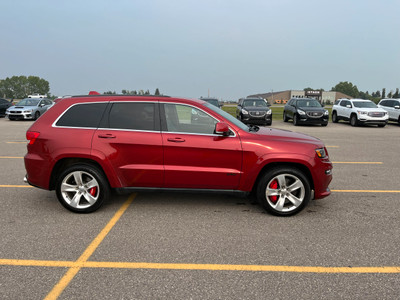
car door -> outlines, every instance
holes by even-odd
[[[341,116],[348,120],[350,117],[352,111],[352,107],[353,107],[350,101],[346,100],[342,100],[340,104],[341,108]],[[351,107],[348,107],[349,106]]]
[[[94,135],[93,140],[93,151],[98,151],[105,156],[111,166],[117,175],[123,187],[162,187],[164,179],[163,154],[159,115],[158,102],[125,102],[119,101],[111,103],[102,122],[101,126]]]
[[[223,136],[214,134],[215,124],[219,121],[204,111],[200,109],[190,105],[175,103],[165,103],[161,106],[162,122],[162,137],[164,150],[165,188],[187,188],[210,189],[236,189],[239,183],[242,165],[242,149],[240,140],[238,136],[232,132],[231,136]]]

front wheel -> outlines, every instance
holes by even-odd
[[[311,191],[309,179],[298,169],[289,167],[278,167],[271,170],[264,174],[257,187],[257,198],[259,203],[264,207],[266,211],[274,215],[283,216],[288,216],[293,215],[301,211],[307,205],[311,198]]]
[[[338,123],[339,119],[338,121],[337,113],[334,111],[332,114],[332,122],[334,123]]]
[[[351,126],[356,127],[354,126],[358,126],[358,120],[356,115],[354,114],[353,114],[350,119],[350,122]]]
[[[298,118],[296,113],[293,117],[293,124],[294,126],[298,126]]]
[[[107,180],[101,171],[97,168],[93,166],[84,164],[80,164],[76,165],[73,165],[69,167],[61,173],[58,179],[56,187],[57,198],[64,207],[71,211],[79,213],[89,213],[96,210],[109,198],[110,190]]]
[[[283,114],[283,120],[284,122],[288,122],[288,118],[285,112]]]
[[[34,116],[34,120],[37,120],[40,116],[40,112],[38,111],[36,111]]]

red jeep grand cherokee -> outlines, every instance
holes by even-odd
[[[61,100],[36,121],[27,131],[26,136],[29,141],[25,158],[26,180],[30,185],[49,190],[56,190],[57,196],[62,205],[71,211],[85,213],[96,211],[109,197],[111,189],[122,191],[131,190],[179,190],[237,192],[251,193],[264,208],[272,214],[286,216],[296,214],[305,207],[313,195],[316,199],[328,196],[330,192],[328,186],[332,178],[332,166],[326,149],[319,139],[289,131],[245,125],[224,111],[204,101],[155,96],[137,96],[93,95],[73,97]]]

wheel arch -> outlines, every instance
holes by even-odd
[[[276,168],[280,168],[289,167],[294,168],[302,172],[306,177],[309,181],[310,186],[311,190],[314,190],[314,182],[310,169],[305,165],[300,163],[290,162],[271,162],[263,167],[260,171],[252,187],[251,193],[253,194],[256,192],[258,184],[265,173],[270,170]]]
[[[111,187],[110,182],[110,180],[104,171],[101,165],[96,161],[92,159],[77,157],[70,157],[68,158],[63,158],[58,161],[57,162],[54,166],[51,173],[49,187],[50,190],[54,190],[56,186],[58,175],[64,170],[69,167],[73,165],[82,164],[89,165],[95,167],[101,171],[106,179],[108,183]]]

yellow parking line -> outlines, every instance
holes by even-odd
[[[26,185],[0,185],[0,187],[11,188],[31,188],[34,186]]]
[[[330,190],[333,192],[353,193],[400,193],[400,190]]]
[[[340,162],[334,161],[331,163],[340,164],[383,164],[383,162]]]
[[[242,265],[220,264],[191,264],[169,263],[122,262],[105,262],[83,261],[79,262],[79,260],[75,262],[69,261],[20,260],[10,259],[0,259],[0,265],[23,266],[61,267],[67,267],[75,269],[88,268],[101,268],[124,269],[158,269],[181,270],[196,270],[219,271],[240,271],[263,272],[281,272],[304,273],[400,273],[400,266],[365,267],[337,267],[305,266],[264,265]],[[68,277],[71,279],[74,277]]]
[[[337,146],[327,145],[324,147],[329,148],[340,148],[340,146]]]
[[[83,265],[89,258],[97,248],[114,226],[124,213],[135,198],[135,194],[132,194],[128,199],[116,213],[108,223],[99,234],[86,249],[76,262],[66,273],[60,280],[53,288],[51,292],[44,299],[57,299],[58,297],[68,285],[78,272],[79,272]]]
[[[18,144],[22,143],[25,144],[29,142],[27,141],[10,141],[12,142],[7,142],[5,143],[12,144]]]
[[[22,159],[25,157],[10,156],[0,156],[0,159]]]

